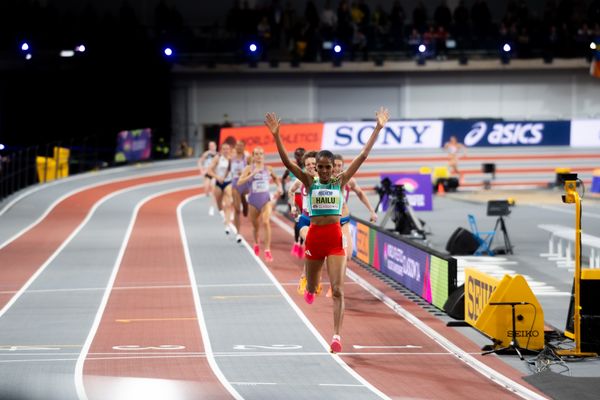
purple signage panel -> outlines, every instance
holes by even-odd
[[[397,173],[393,174],[381,174],[380,179],[389,178],[394,185],[403,185],[405,190],[406,196],[409,203],[415,211],[431,211],[433,207],[432,194],[432,184],[430,174],[416,174]]]
[[[392,237],[377,231],[377,240],[379,263],[381,272],[398,282],[431,303],[431,287],[429,267],[430,255],[424,251]]]
[[[123,162],[145,160],[150,158],[151,150],[151,129],[147,128],[146,129],[142,129],[127,131],[122,131],[118,133],[115,157],[115,161],[119,162]]]

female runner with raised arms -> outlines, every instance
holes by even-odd
[[[266,113],[265,124],[270,130],[275,140],[279,154],[284,164],[305,186],[308,190],[309,209],[311,224],[306,238],[305,263],[307,279],[307,288],[304,294],[305,301],[310,305],[314,301],[315,293],[319,283],[323,263],[327,258],[327,268],[332,288],[334,327],[334,333],[330,346],[331,351],[336,353],[342,350],[340,333],[343,320],[344,306],[344,293],[343,288],[346,265],[346,259],[344,239],[340,222],[342,212],[343,188],[357,171],[361,164],[365,161],[377,138],[379,133],[389,119],[389,112],[382,107],[376,114],[376,125],[373,132],[360,153],[352,162],[347,169],[337,176],[333,177],[334,156],[329,150],[322,150],[317,154],[316,161],[317,179],[305,172],[291,161],[283,144],[280,134],[280,121],[275,113]]]

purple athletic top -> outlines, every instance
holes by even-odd
[[[232,187],[236,189],[241,193],[245,193],[248,188],[248,183],[240,186],[237,182],[241,174],[247,163],[245,155],[243,158],[231,158],[231,172],[233,176],[232,183]]]
[[[271,200],[271,196],[269,191],[270,181],[270,175],[269,171],[265,167],[261,170],[253,171],[252,178],[248,181],[250,190],[248,198],[248,204],[254,206],[257,210],[261,210],[264,206],[267,203]]]

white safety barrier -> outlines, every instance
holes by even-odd
[[[541,256],[546,257],[568,267],[574,266],[575,229],[563,225],[545,224],[541,224],[537,227],[550,233],[548,253],[539,254]],[[588,250],[589,265],[588,268],[600,268],[600,237],[582,233],[581,236],[582,255],[586,254],[583,250]]]

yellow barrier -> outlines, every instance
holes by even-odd
[[[496,346],[503,347],[509,346],[514,335],[521,348],[532,350],[540,350],[544,348],[544,316],[543,309],[522,275],[511,277],[506,274],[490,298],[476,322],[475,327],[493,339]],[[510,305],[493,305],[488,303],[520,303],[515,306],[516,316],[515,331],[512,330],[512,309]]]
[[[487,305],[492,294],[500,282],[500,280],[472,268],[466,268],[465,271],[464,297],[465,311],[465,321],[474,327],[477,320],[481,314],[485,306]]]
[[[492,339],[497,347],[505,347],[509,345],[513,337],[512,322],[512,310],[510,305],[492,305],[488,303],[527,303],[525,304],[517,304],[515,309],[516,313],[515,334],[520,347],[531,350],[539,350],[544,348],[544,314],[541,306],[525,280],[521,275],[510,276],[506,275],[500,280],[471,268],[465,268],[465,321]]]
[[[42,157],[40,156],[36,157],[36,164],[39,182],[45,182],[69,176],[69,163],[70,151],[68,148],[54,147],[53,152],[53,158]]]

